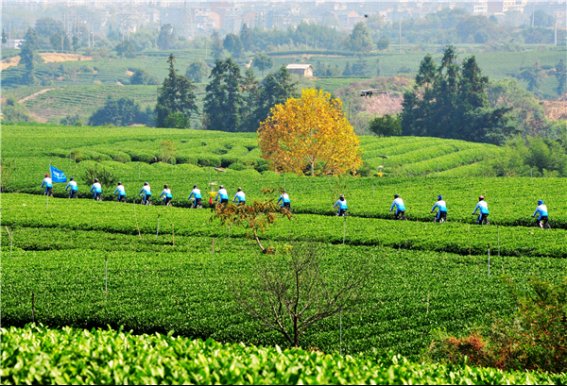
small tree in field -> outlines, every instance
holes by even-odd
[[[259,238],[269,225],[274,223],[279,213],[291,220],[291,212],[280,207],[272,201],[268,201],[262,202],[256,201],[251,205],[219,204],[215,206],[215,216],[220,220],[223,225],[233,225],[242,226],[249,230],[262,252],[265,254],[273,253],[274,249],[270,247],[265,249]]]
[[[317,250],[312,246],[305,247],[296,246],[291,248],[290,254],[284,257],[284,261],[277,259],[261,260],[256,281],[251,287],[243,284],[239,285],[236,291],[238,301],[247,313],[259,321],[266,327],[278,331],[291,346],[299,347],[301,338],[309,328],[323,320],[350,309],[355,303],[365,283],[362,271],[363,265],[354,265],[345,270],[346,274],[339,279],[333,279],[324,276],[320,268],[320,261]]]
[[[263,157],[268,160],[273,168],[277,171],[300,173],[308,172],[312,176],[316,174],[335,175],[357,170],[362,163],[359,146],[359,140],[342,110],[342,103],[340,99],[334,98],[328,93],[321,90],[304,89],[300,98],[290,98],[283,104],[276,105],[271,109],[270,114],[266,120],[262,122],[258,130],[259,144]]]

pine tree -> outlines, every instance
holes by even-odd
[[[223,61],[217,61],[210,75],[210,81],[206,88],[204,107],[205,120],[204,125],[208,130],[237,131],[241,130],[241,111],[243,103],[243,97],[240,90],[242,79],[238,65],[231,59],[229,58]]]
[[[258,80],[256,78],[253,70],[249,67],[245,72],[241,87],[243,95],[243,105],[241,111],[241,131],[257,131],[257,126],[254,113],[255,113],[255,108],[259,102],[259,95],[260,89]]]
[[[244,23],[241,27],[239,35],[241,41],[244,49],[246,51],[254,51],[255,47],[254,48],[253,34],[249,27],[248,27],[246,23]]]
[[[474,56],[464,60],[461,66],[457,63],[455,49],[450,46],[445,49],[441,62],[437,68],[430,55],[425,56],[420,65],[414,89],[405,93],[402,108],[401,119],[402,131],[404,135],[430,136],[462,139],[474,141],[500,143],[514,131],[507,123],[507,113],[511,110],[507,108],[494,109],[490,107],[487,94],[489,81],[487,77],[483,76]]]
[[[296,92],[296,83],[292,81],[291,77],[286,68],[282,66],[277,72],[267,75],[261,83],[258,101],[254,116],[255,116],[254,126],[256,131],[261,121],[266,119],[272,107],[277,104],[281,104],[286,102],[288,98],[295,96]]]
[[[164,79],[163,85],[159,90],[156,109],[156,127],[167,127],[186,128],[190,127],[190,122],[191,114],[199,111],[195,102],[194,86],[189,79],[184,76],[177,74],[174,66],[175,58],[171,53],[168,58],[169,68],[168,77]]]
[[[219,61],[223,59],[224,51],[223,45],[218,32],[216,31],[215,30],[211,36],[211,47],[212,55],[215,61]]]
[[[36,82],[35,73],[35,63],[37,59],[34,51],[37,47],[37,37],[34,29],[29,28],[24,38],[24,42],[20,50],[20,62],[24,67],[24,72],[22,78],[22,83],[30,85],[34,84]]]
[[[564,94],[566,90],[567,86],[567,68],[563,59],[561,59],[555,67],[555,76],[557,80],[558,84],[556,88],[556,91],[560,96]]]

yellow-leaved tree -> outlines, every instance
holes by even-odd
[[[275,105],[266,120],[261,123],[258,130],[259,144],[262,153],[262,157],[269,161],[272,168],[279,172],[288,172],[333,175],[356,171],[362,163],[358,138],[342,110],[342,101],[321,90],[309,89],[304,89],[300,98],[290,98],[283,104]]]

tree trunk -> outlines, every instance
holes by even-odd
[[[297,315],[294,315],[293,317],[293,321],[294,347],[299,347],[299,338],[298,323],[298,319]]]

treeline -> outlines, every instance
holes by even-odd
[[[441,62],[437,65],[430,55],[426,55],[420,64],[413,89],[404,92],[402,112],[398,115],[387,115],[373,119],[369,125],[370,131],[383,136],[405,135],[449,138],[505,145],[506,152],[492,163],[492,169],[496,175],[529,176],[567,176],[567,124],[564,120],[553,124],[547,123],[536,101],[534,107],[529,107],[530,100],[512,83],[501,82],[492,86],[489,93],[489,79],[482,74],[474,56],[468,57],[459,64],[454,48],[450,46],[445,49]]]
[[[194,83],[188,76],[177,74],[174,55],[168,57],[169,72],[159,89],[155,110],[150,109],[143,112],[135,102],[127,98],[115,99],[109,97],[103,107],[93,114],[89,120],[89,125],[108,125],[125,126],[138,123],[172,128],[188,128],[201,117],[200,123],[204,129],[238,132],[256,131],[261,123],[268,115],[271,108],[278,103],[283,103],[289,98],[297,94],[296,85],[287,70],[283,67],[265,77],[260,82],[251,68],[242,73],[239,65],[230,58],[217,61],[211,71],[205,94],[202,114],[197,106]]]

